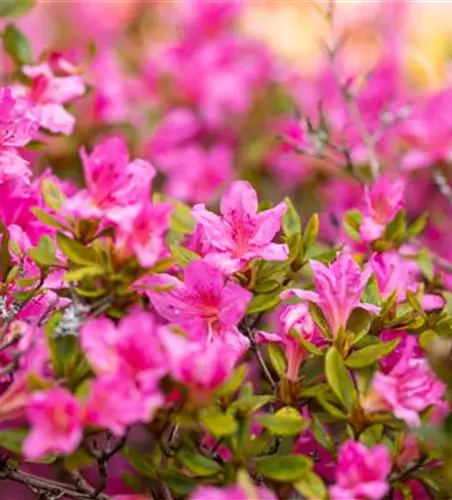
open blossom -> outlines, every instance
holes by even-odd
[[[124,434],[128,426],[138,422],[147,422],[151,420],[155,412],[164,402],[164,397],[158,390],[154,390],[143,393],[139,389],[132,381],[121,375],[110,377],[100,377],[93,382],[86,404],[85,411],[85,423],[109,429],[115,435],[120,436]]]
[[[31,431],[24,441],[23,448],[24,455],[31,459],[41,458],[51,453],[59,453],[69,454],[77,447],[82,438],[83,420],[83,411],[80,404],[74,396],[66,390],[61,388],[56,388],[45,391],[37,392],[31,396],[27,409],[28,418],[31,424]]]
[[[76,74],[76,68],[61,56],[34,66],[26,65],[22,67],[23,73],[31,79],[31,88],[23,86],[14,86],[13,90],[16,95],[29,99],[39,112],[41,127],[53,133],[71,134],[75,125],[75,118],[63,106],[82,96],[86,91],[86,87],[82,77]]]
[[[207,343],[220,340],[224,342],[236,351],[237,355],[242,354],[249,346],[249,340],[237,330],[237,325],[244,315],[248,304],[251,299],[251,293],[238,285],[226,279],[219,271],[203,261],[195,260],[186,267],[183,281],[169,275],[158,275],[142,282],[136,286],[146,293],[157,311],[163,318],[183,328],[191,338],[203,341]],[[165,292],[146,290],[146,281],[156,286],[167,285],[173,288]]]
[[[310,264],[313,272],[316,292],[298,289],[287,290],[281,294],[281,298],[286,299],[294,296],[317,304],[322,311],[331,329],[333,336],[337,335],[340,328],[345,327],[348,319],[353,310],[359,307],[375,314],[379,312],[379,307],[371,304],[361,302],[360,298],[373,270],[368,266],[362,271],[350,255],[341,253],[333,263],[327,266],[317,261],[311,260]]]
[[[389,491],[388,477],[391,470],[391,459],[388,449],[383,445],[377,445],[370,449],[360,442],[348,441],[340,447],[338,462],[336,470],[336,484],[330,488],[330,492],[332,500],[343,500],[360,499],[379,500]]]
[[[418,264],[407,256],[395,251],[392,251],[374,255],[369,263],[375,275],[380,293],[383,297],[388,298],[397,289],[397,301],[402,302],[406,300],[406,291],[416,293],[419,287],[420,277],[420,270]],[[424,294],[421,299],[421,304],[426,311],[443,308],[444,303],[444,299],[438,295],[430,294]]]
[[[256,192],[250,184],[244,181],[235,181],[222,198],[220,207],[221,217],[207,210],[204,205],[196,205],[193,210],[193,215],[199,224],[203,227],[206,237],[210,240],[211,248],[205,259],[210,261],[227,273],[231,273],[241,270],[252,260],[258,258],[270,260],[285,260],[288,255],[287,245],[272,243],[273,239],[281,227],[281,220],[287,208],[284,202],[271,209],[258,213],[258,201]]]
[[[114,221],[120,220],[124,215],[135,211],[134,205],[139,204],[150,197],[150,184],[155,175],[155,169],[148,163],[140,158],[130,162],[128,149],[123,139],[114,136],[105,139],[96,146],[90,155],[82,148],[81,155],[87,188],[79,192],[65,203],[64,209],[69,212],[79,217],[86,218],[100,218],[105,216]]]
[[[176,334],[168,334],[164,339],[168,360],[170,375],[176,380],[182,383],[189,389],[189,398],[199,404],[210,402],[213,392],[229,378],[232,373],[237,357],[237,353],[230,345],[220,341],[207,344],[203,342],[190,340]]]
[[[121,377],[134,381],[141,390],[145,391],[154,389],[155,385],[168,371],[167,364],[161,341],[166,332],[164,327],[158,326],[151,314],[139,311],[131,313],[120,321],[117,327],[111,320],[104,318],[94,319],[84,324],[81,330],[81,344],[88,358],[98,376]]]
[[[423,358],[417,358],[412,355],[416,345],[415,339],[407,337],[405,350],[396,364],[388,374],[377,372],[372,383],[372,389],[362,402],[362,406],[367,413],[381,412],[391,412],[398,418],[405,421],[409,426],[416,427],[421,424],[419,413],[436,404],[441,402],[446,390],[445,384],[436,378],[429,366],[428,361]]]
[[[298,374],[301,364],[308,354],[295,335],[290,334],[292,330],[297,333],[303,338],[314,344],[321,344],[324,340],[315,324],[306,304],[301,303],[293,305],[286,306],[279,317],[280,323],[277,333],[269,333],[262,331],[257,332],[256,338],[260,341],[267,341],[282,344],[287,361],[287,378],[295,382],[298,378]]]
[[[395,217],[397,213],[404,205],[403,195],[404,195],[405,184],[403,180],[399,179],[392,180],[386,176],[381,176],[370,189],[367,185],[364,189],[364,196],[366,204],[365,216],[360,227],[360,234],[364,241],[372,241],[378,239],[383,235],[386,225]]]
[[[136,207],[136,212],[132,214],[126,214],[118,222],[115,242],[119,253],[123,259],[131,258],[129,257],[134,254],[142,267],[149,267],[153,266],[166,250],[164,237],[169,227],[172,205],[168,203],[152,203],[149,199],[142,204]]]
[[[19,155],[17,148],[21,148],[31,141],[38,130],[39,122],[39,114],[36,109],[25,100],[20,98],[15,98],[9,88],[4,87],[0,89],[0,184],[12,180],[27,181],[32,174],[28,167],[28,162]]]

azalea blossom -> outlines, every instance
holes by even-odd
[[[220,207],[221,217],[207,210],[204,205],[196,205],[193,209],[193,215],[199,224],[203,227],[206,237],[210,242],[211,248],[205,259],[213,263],[225,272],[230,274],[243,269],[252,260],[258,258],[269,260],[285,260],[288,256],[288,245],[271,242],[281,227],[281,220],[287,208],[284,202],[271,209],[258,213],[258,201],[256,192],[249,183],[242,181],[235,181],[222,198]]]
[[[42,458],[51,453],[61,453],[68,454],[75,450],[82,438],[83,422],[83,411],[81,405],[73,395],[63,388],[55,388],[47,391],[36,392],[32,395],[27,406],[27,415],[31,425],[31,431],[26,438],[23,445],[23,454],[30,459]]]
[[[396,364],[388,374],[380,372],[376,373],[373,379],[371,392],[362,400],[362,406],[367,413],[382,412],[391,412],[398,418],[405,421],[410,427],[417,427],[422,423],[419,413],[440,402],[445,394],[446,386],[432,372],[426,359],[412,356],[417,342],[411,337],[407,337],[405,350]]]
[[[403,197],[405,186],[405,182],[401,179],[392,180],[386,176],[381,176],[370,189],[367,185],[364,188],[364,196],[366,204],[366,208],[365,215],[360,227],[360,234],[364,241],[373,241],[379,238],[383,235],[386,225],[395,217],[397,213],[404,205]]]
[[[23,73],[31,79],[31,89],[21,85],[13,87],[14,93],[30,100],[39,112],[41,127],[53,133],[71,134],[75,125],[75,118],[66,110],[64,106],[85,94],[86,88],[83,78],[76,73],[76,68],[61,56],[59,58],[44,62],[34,66],[26,65],[22,67]]]
[[[391,459],[388,449],[383,445],[377,445],[370,449],[360,442],[348,441],[341,446],[336,470],[336,484],[330,488],[330,492],[332,500],[342,500],[361,499],[378,500],[384,497],[389,489],[388,477],[391,470]]]
[[[201,340],[208,344],[214,341],[221,340],[234,349],[237,355],[241,355],[249,346],[249,340],[237,330],[237,325],[244,315],[248,304],[251,299],[251,293],[224,277],[219,271],[203,261],[194,260],[185,268],[184,282],[170,275],[159,275],[142,281],[136,285],[137,289],[144,291],[159,314],[168,321],[179,326],[184,329],[191,339]],[[157,286],[167,286],[171,288],[168,292],[146,290],[146,285]]]
[[[300,342],[295,334],[297,334],[308,341],[314,344],[320,345],[325,342],[312,317],[306,304],[302,303],[296,305],[286,306],[283,310],[279,318],[280,322],[279,330],[275,333],[269,333],[262,331],[258,331],[256,335],[257,340],[267,342],[275,342],[283,346],[288,365],[286,375],[288,379],[294,381],[298,380],[298,373],[301,365],[308,353]]]
[[[191,500],[260,500],[275,500],[278,498],[265,487],[251,487],[251,492],[249,487],[245,488],[241,486],[233,486],[221,488],[210,486],[199,486],[191,497]]]
[[[313,260],[309,261],[313,272],[316,292],[299,289],[293,289],[285,291],[280,295],[283,299],[295,297],[315,303],[320,307],[331,329],[333,336],[337,335],[341,327],[345,328],[348,319],[354,308],[362,308],[377,315],[380,308],[372,304],[360,302],[360,298],[372,272],[371,268],[368,266],[362,271],[350,255],[343,253],[338,255],[335,261],[328,266]]]
[[[124,141],[118,137],[109,137],[98,144],[89,155],[83,148],[80,153],[82,160],[87,189],[80,191],[65,202],[64,209],[69,213],[85,219],[99,219],[104,216],[114,221],[119,221],[125,215],[135,214],[135,205],[143,203],[150,195],[150,184],[155,175],[155,171],[151,165],[145,161],[140,159],[130,161],[128,149]]]
[[[137,311],[131,313],[121,320],[117,326],[110,320],[106,318],[99,318],[91,320],[84,324],[81,329],[81,343],[88,359],[99,376],[120,377],[134,381],[142,391],[153,390],[156,384],[168,371],[166,359],[161,341],[166,332],[165,328],[157,325],[151,314],[145,312]]]

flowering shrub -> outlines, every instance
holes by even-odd
[[[339,43],[326,46],[327,65],[311,82],[294,75],[261,44],[245,37],[238,29],[239,4],[193,1],[176,9],[181,37],[160,42],[160,50],[135,62],[129,71],[120,67],[120,55],[112,52],[115,25],[101,25],[97,34],[99,55],[47,51],[35,59],[26,36],[12,23],[2,33],[4,51],[12,61],[0,92],[0,481],[19,484],[21,498],[72,499],[321,499],[446,498],[452,485],[450,394],[451,370],[450,249],[434,249],[444,236],[436,221],[443,199],[452,202],[447,176],[450,130],[442,127],[442,101],[448,94],[421,96],[402,85],[397,51],[385,51],[374,74],[359,89],[356,75],[344,77]],[[427,178],[439,193],[416,204],[411,196]],[[0,17],[22,14],[33,2],[19,1],[0,7]],[[129,142],[121,120],[138,129]],[[296,186],[313,202],[303,208]],[[140,108],[126,89],[134,89],[144,103]],[[333,3],[322,14],[333,25]]]

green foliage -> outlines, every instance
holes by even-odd
[[[266,429],[277,436],[292,436],[300,434],[307,427],[307,423],[295,408],[286,406],[277,411],[274,415],[270,414],[258,415],[253,418]]]
[[[54,245],[53,240],[49,236],[45,235],[40,238],[38,245],[35,248],[28,250],[28,254],[34,261],[38,266],[43,266],[43,267],[55,265],[59,265],[60,264],[56,256],[56,249]]]
[[[311,461],[306,457],[301,455],[283,456],[276,455],[260,458],[255,461],[257,471],[265,477],[271,479],[282,482],[293,482],[303,477],[306,473],[310,472],[312,465]]]
[[[37,0],[3,0],[0,4],[0,18],[12,17],[19,16],[25,14],[33,8]]]
[[[346,368],[344,361],[339,352],[335,347],[331,347],[328,351],[325,357],[325,374],[332,390],[346,410],[351,410],[355,401],[356,391],[351,377]]]
[[[346,358],[345,363],[348,368],[356,369],[363,368],[375,363],[383,357],[391,353],[397,346],[401,339],[397,338],[389,342],[379,343],[375,345],[371,345],[355,351],[353,352]]]
[[[8,24],[3,33],[3,46],[6,53],[11,57],[15,64],[19,65],[26,64],[30,64],[32,61],[32,52],[31,47],[26,37],[17,27],[12,24]]]

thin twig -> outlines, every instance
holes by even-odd
[[[442,170],[438,167],[433,167],[433,178],[437,187],[446,200],[452,205],[452,190],[445,175]]]

